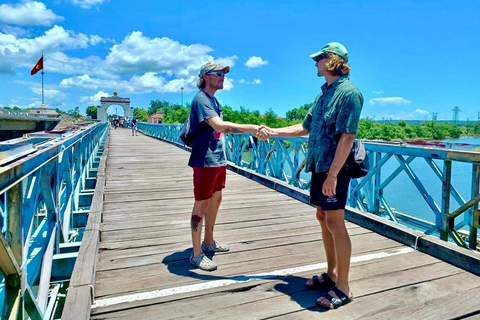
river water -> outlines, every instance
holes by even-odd
[[[392,208],[393,207],[398,211],[429,221],[433,223],[435,220],[435,215],[405,172],[402,172],[384,189],[384,197]],[[442,183],[423,158],[416,158],[410,165],[413,170],[427,190],[441,209],[442,197]],[[471,200],[472,168],[472,163],[452,162],[452,184],[466,201]],[[391,158],[385,165],[382,175],[382,180],[386,178],[394,169],[398,167],[398,160]],[[465,143],[480,146],[480,138],[467,137],[463,138],[443,141],[443,142],[460,143]],[[452,196],[450,202],[450,213],[460,206]],[[435,161],[441,170],[443,170],[443,161]]]
[[[430,222],[435,224],[435,215],[411,180],[403,170],[384,190],[384,197],[392,209]],[[441,211],[442,203],[442,184],[440,180],[423,158],[416,158],[410,164],[412,169],[434,200]],[[452,186],[455,187],[466,202],[471,199],[472,163],[452,162]],[[381,178],[382,182],[399,166],[399,162],[393,156],[382,168]],[[446,140],[442,141],[448,143],[470,144],[476,146],[473,150],[480,150],[480,138],[470,137],[466,137],[458,139]],[[450,213],[460,206],[452,196],[450,203]],[[301,172],[301,178],[305,180],[310,180],[310,173]],[[435,161],[440,170],[443,171],[443,161]],[[290,171],[287,165],[285,168],[286,173],[290,176]],[[303,161],[302,155],[300,160]]]

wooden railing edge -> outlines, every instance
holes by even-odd
[[[68,289],[61,320],[71,320],[90,319],[91,308],[94,298],[94,290],[96,266],[98,258],[98,252],[101,235],[101,227],[103,208],[105,185],[106,184],[105,175],[110,136],[108,132],[104,148],[97,171],[97,180],[85,230]]]
[[[437,258],[472,273],[480,276],[480,254],[476,252],[460,247],[456,245],[422,233],[380,217],[366,213],[351,207],[346,206],[345,215],[346,220],[373,231],[379,234]],[[291,197],[304,203],[310,204],[308,191],[298,189],[286,183],[259,174],[254,171],[228,163],[228,169],[234,172]]]

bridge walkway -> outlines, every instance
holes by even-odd
[[[353,303],[334,311],[325,312],[315,306],[315,301],[323,291],[306,290],[304,283],[310,275],[323,273],[325,261],[321,236],[312,207],[230,171],[216,226],[215,239],[230,244],[231,252],[215,254],[212,259],[220,266],[216,272],[205,272],[191,267],[188,261],[191,250],[189,219],[193,202],[192,171],[187,165],[189,153],[170,144],[142,135],[133,137],[130,130],[117,129],[110,132],[106,174],[101,240],[95,278],[95,302],[91,311],[91,319],[373,319],[431,319],[474,318],[479,316],[480,281],[477,276],[354,224],[347,223],[353,246],[350,282],[355,298]]]

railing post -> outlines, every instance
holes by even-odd
[[[381,199],[383,196],[383,188],[381,188],[381,170],[379,170],[375,173],[374,180],[374,203],[373,212],[378,215],[380,214],[380,205]],[[375,152],[375,158],[374,165],[376,165],[380,162],[381,158],[381,153],[379,152]],[[372,169],[375,166],[371,166]]]
[[[16,261],[17,265],[21,267],[19,274],[11,274],[6,277],[6,294],[9,300],[13,303],[10,307],[13,313],[23,314],[24,302],[23,294],[26,281],[26,273],[25,275],[26,266],[23,262],[23,255],[24,237],[22,204],[23,206],[23,194],[22,181],[13,186],[6,192],[7,200],[7,221],[8,228],[6,238],[9,247]],[[16,308],[18,310],[12,310]]]
[[[440,238],[445,241],[448,241],[448,229],[453,230],[454,226],[454,219],[447,219],[449,212],[450,199],[451,187],[451,172],[452,162],[449,160],[444,160],[444,168],[443,177],[444,177],[442,185],[442,206],[441,215],[437,219],[437,227],[439,227],[440,234]]]
[[[470,232],[469,233],[469,249],[476,249],[477,243],[477,230],[480,226],[480,212],[478,208],[478,203],[474,204],[468,213],[469,217]],[[479,194],[480,164],[474,163],[472,167],[472,191],[471,195],[472,199],[476,197]]]

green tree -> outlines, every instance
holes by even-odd
[[[76,106],[75,109],[72,109],[68,111],[67,112],[68,115],[75,118],[78,118],[82,116],[80,112],[80,110],[78,106]]]
[[[287,111],[286,115],[286,119],[289,121],[302,120],[304,119],[308,112],[308,111],[313,104],[314,103],[309,103],[297,108],[295,108],[289,111]]]
[[[150,105],[148,109],[148,115],[150,115],[161,112],[165,112],[165,111],[169,106],[170,108],[170,103],[167,101],[161,101],[157,99],[158,100],[151,100],[149,105]]]
[[[88,106],[86,109],[86,115],[91,117],[91,119],[97,119],[97,107],[95,106]]]
[[[144,121],[144,122],[148,120],[148,114],[147,110],[145,110],[141,108],[134,108],[133,113],[133,117],[136,118],[140,121]]]

